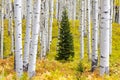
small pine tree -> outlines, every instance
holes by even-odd
[[[57,45],[58,49],[58,52],[56,58],[58,60],[72,60],[74,56],[74,52],[73,39],[72,35],[70,31],[70,25],[67,12],[65,8],[64,11],[62,13],[62,20],[60,24],[60,32],[58,40],[58,47]]]

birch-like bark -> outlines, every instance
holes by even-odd
[[[57,20],[58,18],[58,0],[56,0],[56,16],[55,16]]]
[[[23,66],[22,53],[22,14],[21,16],[22,10],[22,0],[15,0],[14,3],[15,8],[14,11],[15,25],[15,61],[16,59],[15,63],[16,61],[15,65],[16,63],[16,68],[17,76],[20,76],[18,77],[22,76],[23,70]]]
[[[33,16],[33,20],[32,33],[32,38],[30,50],[29,60],[28,73],[28,74],[30,78],[35,75],[36,61],[37,50],[38,44],[38,39],[40,24],[40,12],[41,8],[40,10],[41,0],[35,0],[34,2],[34,6],[33,11],[34,9]]]
[[[101,0],[101,17],[100,32],[100,56],[101,54],[100,59],[100,74],[101,76],[105,74],[105,73],[108,74],[109,74],[109,46],[110,46],[109,42],[110,38],[109,39],[109,34],[110,30],[109,32],[110,28],[110,0]]]
[[[13,13],[12,4],[11,0],[7,0],[8,4],[8,16],[9,18],[8,17],[9,21],[8,29],[9,27],[8,32],[8,34],[12,35],[11,36],[11,54],[15,53],[14,52],[14,40],[13,27]]]
[[[113,0],[113,22],[115,22],[115,16],[116,12],[115,5],[115,0]]]
[[[93,0],[93,16],[94,14],[93,18],[93,22],[92,33],[93,31],[92,36],[92,66],[91,70],[92,72],[96,69],[98,62],[98,25],[99,27],[98,22],[98,0]]]
[[[52,30],[53,18],[54,6],[54,0],[50,0],[50,4],[49,2],[50,6],[50,16],[49,23],[50,21],[49,25],[50,23],[49,29],[49,33],[48,38],[49,44],[48,42],[49,48],[48,48],[50,51],[50,45],[52,41]]]
[[[2,0],[1,13],[1,43],[0,41],[1,45],[0,58],[3,59],[3,46],[4,34],[4,0]]]
[[[30,49],[30,45],[31,33],[32,19],[32,0],[27,0],[27,15],[26,19],[27,17],[26,26],[26,34],[25,39],[24,52],[23,66],[23,70],[26,71],[27,71],[28,67],[29,55]]]
[[[45,34],[45,0],[41,0],[41,18],[40,16],[41,20],[40,23],[41,27],[40,25],[41,37],[41,48],[40,57],[41,59],[45,57],[46,50],[45,45],[46,47],[45,42],[45,37],[46,39]]]
[[[81,32],[80,39],[80,58],[83,59],[84,57],[84,12],[85,14],[84,9],[84,5],[85,1],[83,0],[81,0],[80,4],[81,2],[80,6],[81,4],[81,9],[80,10],[81,14],[80,21],[81,19],[80,24],[80,34]]]
[[[44,54],[46,57],[46,54],[49,50],[49,42],[48,38],[49,34],[48,31],[48,27],[49,15],[49,0],[46,0],[45,3],[45,43],[46,53]]]
[[[110,3],[110,46],[109,51],[110,49],[110,56],[112,53],[112,29],[113,17],[113,1],[115,0],[111,0]],[[120,11],[119,12],[119,16],[120,18]],[[120,6],[119,9],[120,10]],[[120,20],[120,19],[119,19],[119,20]]]
[[[73,20],[76,20],[76,0],[74,0],[72,1],[73,5]]]
[[[72,17],[72,13],[73,15],[72,10],[73,5],[72,4],[72,0],[68,0],[68,17],[71,21]]]
[[[61,21],[62,17],[61,19],[63,9],[64,7],[64,1],[62,0],[58,0],[58,21]],[[69,11],[68,14],[69,16]]]
[[[88,35],[88,60],[91,60],[91,23],[90,25],[91,17],[91,11],[90,0],[88,0],[87,3],[87,23]]]
[[[26,17],[26,11],[27,5],[26,7],[27,1],[28,0],[22,0],[22,19],[25,19]]]
[[[85,0],[84,1],[84,36],[88,35],[87,34],[87,27],[86,29],[87,23],[87,3],[86,5],[87,1]]]

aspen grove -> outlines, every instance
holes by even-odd
[[[0,80],[58,80],[114,80],[120,80],[120,22],[120,0],[0,0]]]

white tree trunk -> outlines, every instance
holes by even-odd
[[[30,50],[29,62],[28,71],[29,77],[31,77],[35,75],[36,62],[36,58],[38,43],[38,37],[40,26],[40,10],[41,0],[35,0],[34,3],[34,7],[33,11],[34,9],[33,16],[33,20],[32,33],[32,38]]]
[[[15,7],[14,11],[15,25],[15,53],[16,67],[16,71],[18,76],[21,76],[23,72],[23,66],[22,53],[22,14],[21,16],[22,8],[22,0],[15,0],[14,3]]]
[[[86,4],[87,6],[87,2],[88,1],[84,0],[84,36],[88,35],[87,34],[87,27],[86,29],[87,23],[87,8]]]
[[[8,29],[9,27],[8,32],[8,34],[11,34],[11,53],[14,53],[14,40],[13,27],[13,13],[12,4],[11,0],[7,0],[8,2],[8,12],[9,22]]]
[[[94,71],[97,66],[98,62],[98,25],[99,27],[98,22],[98,0],[93,0],[93,16],[94,14],[93,19],[93,23],[92,32],[93,30],[92,37],[92,69],[90,70]]]
[[[33,16],[33,20],[32,33],[32,38],[30,50],[29,60],[28,73],[28,74],[30,78],[35,75],[36,62],[36,58],[38,43],[38,38],[40,26],[40,12],[41,8],[40,10],[41,0],[35,0],[34,3],[34,7],[33,11],[34,9]]]
[[[109,48],[110,52],[110,56],[112,53],[112,29],[113,17],[113,1],[115,0],[111,0],[110,3],[110,11],[111,9],[110,14],[110,50]],[[119,18],[120,16],[120,6],[119,8]],[[119,20],[120,22],[120,17]]]
[[[61,21],[62,18],[61,18],[64,6],[64,1],[62,0],[58,0],[58,21]],[[69,17],[69,13],[68,11],[68,15]]]
[[[50,4],[49,2],[50,6],[50,21],[49,19],[50,23],[49,29],[49,33],[48,37],[49,41],[48,46],[49,44],[49,49],[50,51],[50,46],[52,39],[52,30],[53,18],[54,6],[54,0],[50,0]]]
[[[41,49],[40,58],[42,59],[45,55],[46,51],[45,44],[45,0],[42,0],[41,3],[41,15],[40,19],[41,17],[40,26],[41,24],[40,28],[41,34],[40,33],[41,37]]]
[[[101,76],[105,74],[103,73],[109,74],[109,46],[110,46],[109,42],[110,38],[109,37],[110,23],[110,0],[101,0],[101,17],[100,32],[100,54],[101,52],[100,56],[101,54],[100,61],[100,74]]]
[[[68,5],[68,17],[71,21],[72,17],[72,13],[73,15],[72,10],[73,9],[72,6],[73,8],[72,0],[68,0],[67,3],[68,3],[67,7]]]
[[[113,0],[113,22],[115,22],[115,17],[116,11],[115,6],[116,8],[115,4],[115,0]]]
[[[81,10],[80,8],[81,14],[80,21],[81,19],[80,24],[80,34],[81,32],[80,40],[80,58],[83,59],[84,57],[84,12],[85,14],[84,9],[84,5],[85,1],[83,0],[81,0],[80,4],[81,2],[80,6],[81,4]]]
[[[77,0],[73,0],[73,20],[76,20],[76,4]]]
[[[56,19],[58,19],[58,0],[56,0]]]
[[[1,43],[0,41],[1,45],[0,58],[3,59],[3,46],[4,34],[4,0],[2,0],[2,4],[1,8],[2,6],[1,11]]]
[[[90,0],[88,0],[87,3],[87,23],[88,35],[88,60],[91,60],[91,23],[90,25],[91,17],[91,11]]]
[[[30,45],[31,33],[32,19],[32,0],[27,0],[27,15],[26,28],[26,35],[25,39],[24,52],[23,66],[24,71],[27,71],[28,67],[29,55],[30,49]]]
[[[27,5],[26,7],[27,2],[26,4],[27,0],[22,0],[22,18],[25,19],[26,17],[26,11]]]
[[[46,54],[49,49],[49,45],[48,36],[49,36],[48,31],[48,27],[49,15],[49,0],[46,0],[45,3],[45,38],[46,36],[45,41],[45,46],[46,50],[45,57],[46,55]]]

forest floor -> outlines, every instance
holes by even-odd
[[[74,46],[75,56],[73,61],[66,62],[62,63],[58,61],[55,60],[55,56],[57,52],[57,39],[58,31],[57,22],[58,21],[54,20],[53,27],[53,40],[51,44],[51,49],[47,56],[48,57],[44,60],[40,60],[39,57],[40,54],[36,54],[38,55],[37,59],[36,70],[36,76],[33,77],[32,80],[120,80],[120,25],[113,23],[113,39],[112,43],[113,43],[112,49],[112,53],[110,57],[110,75],[108,76],[106,75],[102,77],[99,76],[99,63],[97,70],[93,73],[90,72],[91,65],[91,61],[88,61],[87,50],[87,35],[85,38],[85,56],[83,60],[81,62],[80,59],[80,42],[79,25],[79,21],[75,21],[75,27],[71,26],[71,32],[73,33],[74,41]],[[10,45],[11,41],[10,40],[10,36],[8,36],[7,31],[7,20],[5,23],[5,29],[4,46],[4,55],[6,58],[7,59],[1,60],[0,61],[0,80],[17,80],[16,75],[14,71],[14,57],[12,56],[7,58],[7,57],[5,56],[9,56],[10,52]],[[23,78],[22,76],[21,80],[28,80],[28,78],[27,73],[24,73]],[[25,28],[25,21],[23,21],[23,38],[24,38]],[[39,53],[40,51],[40,47],[39,45],[38,52]],[[24,39],[23,40],[24,43]]]

